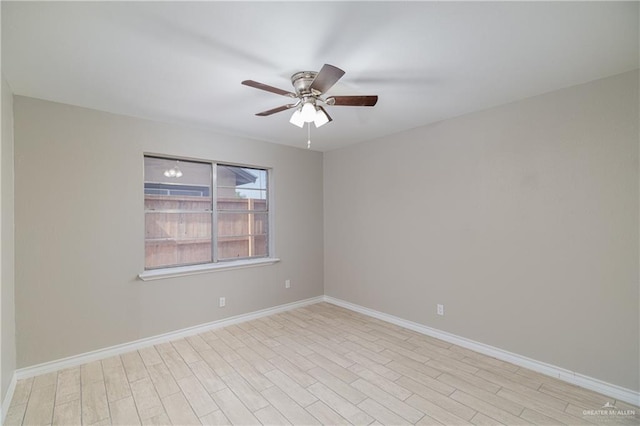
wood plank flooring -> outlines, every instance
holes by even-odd
[[[532,424],[611,424],[636,425],[640,423],[640,410],[622,402],[448,343],[326,303],[314,305],[227,327],[80,366],[19,381],[4,425],[185,425],[204,424],[273,425],[354,424],[358,425],[443,424],[509,425]],[[596,416],[584,410],[600,410],[607,401],[620,410],[634,410],[636,415]]]

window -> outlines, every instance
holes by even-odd
[[[207,162],[190,161],[144,156],[145,244],[145,270],[265,257],[269,257],[269,231],[268,170],[257,168]]]

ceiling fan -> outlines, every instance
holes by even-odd
[[[291,82],[295,91],[288,91],[251,80],[241,81],[244,85],[295,99],[295,102],[255,114],[259,116],[267,116],[290,109],[296,108],[289,122],[301,128],[307,123],[314,122],[315,126],[319,127],[333,120],[321,104],[332,106],[360,106],[373,107],[377,102],[379,96],[326,96],[326,93],[346,72],[326,63],[319,72],[309,71],[301,71],[292,75]]]

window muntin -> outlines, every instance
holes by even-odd
[[[242,259],[249,259],[269,256],[269,235],[268,170],[256,168],[194,161],[178,160],[145,156],[145,175],[144,184],[145,206],[145,270]],[[180,169],[181,176],[165,176],[165,171]],[[212,184],[214,175],[216,184]]]

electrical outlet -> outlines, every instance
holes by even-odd
[[[226,298],[224,297],[220,297],[219,300],[219,307],[225,307],[226,305]]]
[[[444,316],[444,305],[442,304],[437,304],[437,315]]]
[[[285,280],[285,288],[287,288],[287,289],[291,287],[291,283],[289,279]]]

